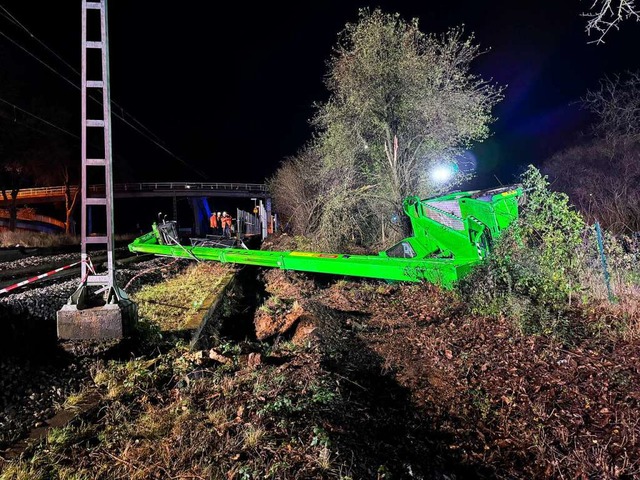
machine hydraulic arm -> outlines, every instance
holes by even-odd
[[[290,270],[414,282],[426,281],[450,288],[487,256],[492,243],[518,216],[518,198],[523,194],[519,185],[490,190],[452,193],[444,196],[423,200],[412,196],[405,200],[403,207],[411,222],[414,234],[377,255],[357,255],[292,251],[268,251],[237,248],[221,248],[206,246],[184,246],[179,243],[175,221],[153,224],[153,231],[134,240],[128,247],[133,252],[228,263],[252,265]]]

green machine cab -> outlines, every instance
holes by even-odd
[[[418,197],[409,197],[403,202],[403,207],[412,224],[413,236],[406,238],[377,255],[358,255],[293,251],[267,251],[238,248],[221,248],[209,246],[184,246],[179,243],[176,222],[154,223],[152,232],[135,239],[128,248],[132,252],[219,262],[252,265],[289,270],[413,282],[426,281],[450,288],[476,265],[482,261],[490,251],[491,245],[510,224],[518,218],[518,200],[523,193],[520,185],[512,185],[494,189],[450,193],[446,195],[422,200]]]

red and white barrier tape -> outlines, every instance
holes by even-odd
[[[17,283],[2,289],[0,289],[0,294],[7,293],[15,289],[30,283],[40,280],[44,278],[55,274],[83,263],[83,261],[80,261],[64,266],[51,271],[28,279]],[[87,259],[86,262],[90,270],[93,271],[93,267],[90,259]]]
[[[85,261],[84,261],[87,265],[87,270],[84,276],[81,280],[81,284],[85,283],[90,273],[95,275],[97,273],[96,272],[91,261],[90,257],[87,257]],[[81,262],[78,263],[82,263],[82,260]]]

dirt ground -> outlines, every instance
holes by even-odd
[[[611,331],[615,323],[596,307],[575,322],[591,325],[568,346],[544,336],[521,335],[508,319],[481,318],[470,315],[456,295],[426,284],[400,284],[262,269],[243,272],[260,281],[232,294],[253,301],[255,311],[240,303],[226,313],[223,328],[204,350],[192,351],[171,343],[170,335],[152,336],[128,359],[98,365],[92,377],[104,395],[99,407],[25,452],[21,459],[4,464],[1,480],[29,478],[120,479],[174,478],[213,479],[440,479],[640,479],[640,351],[637,342]]]
[[[521,336],[507,320],[470,317],[455,295],[428,285],[392,285],[374,281],[318,279],[299,274],[272,270],[265,274],[267,290],[289,309],[269,315],[299,343],[314,338],[323,354],[323,367],[343,379],[349,401],[341,426],[333,426],[343,448],[352,452],[363,479],[382,468],[395,478],[637,478],[640,474],[639,423],[638,402],[640,398],[640,351],[637,344],[603,334],[578,340],[575,345],[562,345],[542,336]],[[273,334],[260,326],[267,323],[257,315],[258,334]]]

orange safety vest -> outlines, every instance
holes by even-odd
[[[222,224],[223,226],[227,225],[227,226],[231,227],[232,223],[232,217],[229,215],[222,217]]]
[[[217,217],[214,213],[210,218],[210,227],[213,228],[217,228],[218,223],[217,222]]]

